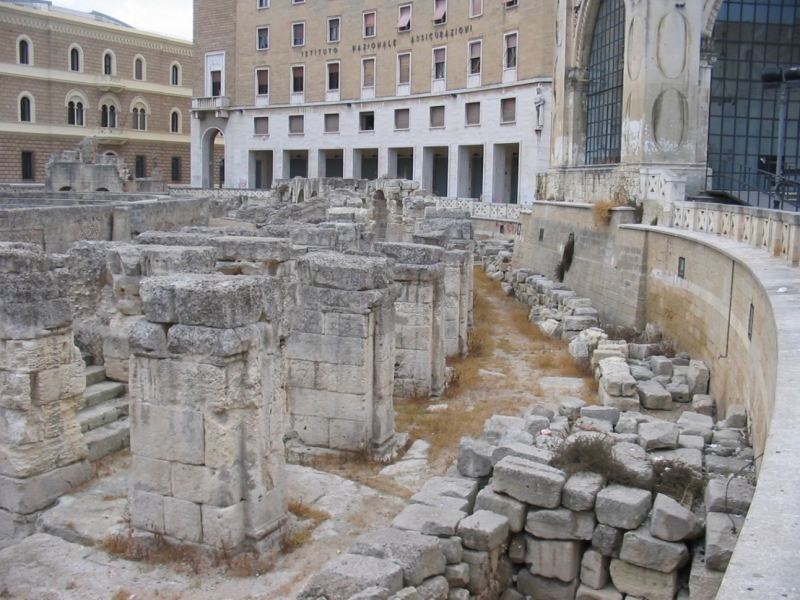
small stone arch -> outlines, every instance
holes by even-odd
[[[96,192],[108,192],[110,191],[106,188],[102,187],[95,189]]]
[[[708,6],[704,11],[704,22],[705,26],[703,30],[703,35],[710,38],[713,34],[713,30],[717,16],[725,0],[707,0],[706,5]]]
[[[202,187],[207,189],[213,187],[215,168],[214,162],[215,154],[215,143],[218,136],[225,138],[225,132],[217,126],[212,126],[204,131],[201,137]],[[224,181],[221,181],[219,185],[224,186]]]
[[[603,0],[587,0],[582,4],[578,14],[574,40],[576,66],[580,68],[588,68],[589,64],[593,34],[598,13]]]
[[[18,122],[35,123],[36,121],[36,106],[34,97],[29,91],[22,91],[18,97],[16,106]],[[23,110],[23,102],[27,99],[27,114],[24,114],[26,110]]]
[[[82,47],[78,44],[74,43],[70,45],[67,55],[68,65],[68,71],[84,73],[84,55]]]
[[[103,51],[102,57],[101,70],[104,75],[112,76],[116,75],[117,67],[117,61],[115,53],[111,49],[107,49]]]
[[[34,66],[34,46],[30,37],[24,34],[17,36],[16,42],[17,64],[32,66]],[[23,46],[23,42],[27,44],[27,62],[23,62],[24,57],[21,50]]]
[[[305,201],[305,197],[304,192],[302,188],[300,188],[297,195],[297,199],[296,201],[297,203],[301,203]]]
[[[133,79],[139,81],[147,81],[147,66],[146,61],[143,55],[138,54],[134,57],[133,64]]]
[[[66,192],[73,191],[73,188],[69,186],[65,186],[61,188],[60,187],[59,192]]]

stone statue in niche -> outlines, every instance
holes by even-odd
[[[544,113],[545,99],[541,87],[536,87],[536,94],[534,98],[534,104],[536,113],[536,117],[535,130],[540,132],[543,128],[544,120]]]

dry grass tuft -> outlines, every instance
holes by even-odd
[[[311,520],[315,527],[320,525],[323,522],[329,519],[331,515],[326,511],[312,507],[300,501],[293,500],[289,502],[288,510],[300,519]]]
[[[291,553],[311,541],[312,537],[311,531],[306,529],[299,530],[294,530],[285,534],[281,539],[280,544],[281,551],[285,554]]]
[[[608,201],[599,201],[594,204],[592,210],[593,220],[596,225],[607,225],[611,219],[611,209],[621,206],[624,206],[628,203],[623,200],[619,199]]]
[[[685,505],[692,505],[703,499],[704,494],[707,483],[707,479],[703,474],[680,462],[669,460],[656,460],[652,462],[654,474],[654,492],[664,494]]]
[[[108,537],[101,544],[101,548],[109,554],[122,557],[131,561],[162,565],[171,565],[179,572],[189,571],[198,575],[207,559],[199,549],[187,546],[172,544],[159,535],[149,538],[135,538],[132,530],[128,530],[127,534],[119,534]]]

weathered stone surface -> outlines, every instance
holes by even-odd
[[[739,405],[730,405],[727,409],[724,425],[727,428],[747,428],[747,410],[745,406]]]
[[[619,409],[613,407],[599,406],[594,405],[590,406],[586,406],[581,409],[580,416],[582,417],[607,421],[614,425],[619,421],[620,413]]]
[[[426,579],[444,573],[446,561],[444,554],[439,546],[437,538],[413,532],[387,528],[383,528],[358,537],[348,551],[353,554],[388,560],[399,565],[403,569],[404,585],[409,586],[415,586],[421,583]]]
[[[481,477],[488,476],[492,471],[492,453],[497,447],[483,440],[478,440],[468,437],[463,437],[460,442],[457,466],[460,473],[466,477]]]
[[[710,373],[708,368],[702,361],[696,360],[691,360],[689,366],[687,373],[687,380],[689,389],[689,393],[692,397],[698,394],[707,394],[708,392]]]
[[[575,600],[622,600],[623,598],[622,594],[611,585],[609,585],[601,589],[595,589],[585,585],[581,585],[578,589],[576,595]],[[627,597],[633,600],[631,596]]]
[[[530,598],[540,598],[550,600],[574,600],[579,583],[577,578],[569,582],[564,582],[557,579],[549,578],[536,575],[525,569],[518,574],[517,587],[518,591]]]
[[[703,455],[702,451],[694,448],[678,448],[667,450],[656,450],[649,453],[650,458],[655,461],[660,460],[679,462],[684,464],[698,471],[702,471],[703,467]]]
[[[666,573],[645,568],[612,558],[610,566],[610,573],[613,584],[621,592],[632,596],[636,596],[653,600],[673,600],[677,591],[677,571]]]
[[[645,490],[617,485],[610,485],[598,493],[595,506],[598,522],[617,528],[630,530],[638,528],[644,521],[650,508],[651,502],[651,493]]]
[[[462,562],[457,564],[446,565],[444,575],[448,583],[452,587],[465,587],[469,582],[469,564]]]
[[[743,517],[721,513],[709,512],[706,518],[705,553],[706,566],[711,570],[724,571],[727,567],[734,549],[744,521]]]
[[[396,516],[392,523],[393,528],[409,531],[415,531],[423,534],[435,536],[454,536],[459,522],[468,515],[465,512],[438,508],[417,504],[413,504],[406,507],[400,514]]]
[[[723,572],[712,570],[707,568],[704,555],[700,552],[696,552],[693,558],[689,580],[689,589],[691,600],[715,600],[724,576]]]
[[[643,482],[648,482],[652,480],[653,476],[653,472],[652,467],[646,459],[646,451],[638,444],[634,444],[626,442],[621,442],[614,445],[612,449],[612,456],[623,468],[630,476],[634,477]]]
[[[442,509],[463,511],[469,513],[471,509],[471,505],[469,501],[464,499],[450,496],[444,496],[434,492],[428,491],[421,491],[411,497],[411,503],[420,504]]]
[[[743,479],[732,478],[734,479],[712,479],[708,482],[705,492],[705,502],[706,510],[710,512],[746,515],[748,511],[754,495],[755,488]]]
[[[491,551],[507,541],[510,529],[509,520],[504,516],[496,514],[487,510],[478,510],[471,515],[460,521],[458,526],[457,535],[462,538],[463,545],[473,550],[484,551]]]
[[[388,589],[378,586],[372,586],[351,596],[349,600],[388,600],[390,593]]]
[[[422,487],[420,492],[434,493],[440,495],[463,499],[469,502],[470,507],[473,506],[479,487],[478,482],[469,478],[447,477],[431,477]]]
[[[83,460],[36,475],[20,479],[0,475],[0,508],[13,513],[29,514],[44,508],[53,503],[57,498],[82,484],[92,478],[92,469],[88,461]]]
[[[589,549],[584,554],[581,563],[581,568],[580,579],[583,584],[595,590],[600,590],[605,587],[609,580],[609,569],[610,559],[595,550]]]
[[[651,535],[645,526],[634,531],[630,531],[624,534],[620,558],[626,562],[650,569],[668,573],[685,565],[689,559],[688,549],[683,542],[668,542],[657,538]]]
[[[560,399],[559,410],[558,409],[559,414],[565,416],[571,420],[577,419],[583,407],[587,406],[586,402],[578,398],[567,396],[565,396]]]
[[[644,366],[636,365],[631,365],[630,369],[631,371],[631,375],[639,382],[649,380],[654,378],[655,374],[648,368]]]
[[[524,418],[525,426],[526,431],[535,437],[544,429],[549,428],[551,418],[544,415],[533,414],[527,413]],[[552,414],[552,410],[547,412]]]
[[[519,564],[524,563],[526,550],[526,535],[523,533],[518,533],[513,535],[509,543],[508,553],[509,559],[515,564]]]
[[[552,510],[532,509],[528,511],[525,530],[538,538],[568,540],[591,540],[594,532],[595,520],[593,511],[576,512],[562,507]]]
[[[703,531],[703,522],[688,509],[673,499],[663,494],[658,494],[653,505],[649,527],[650,534],[660,539],[670,542],[697,538]]]
[[[605,556],[609,556],[618,557],[621,546],[623,531],[605,524],[598,523],[593,534],[592,541],[592,547],[601,554]]]
[[[562,505],[571,510],[576,512],[592,510],[598,493],[606,483],[606,479],[601,475],[590,472],[578,472],[569,477],[562,490]]]
[[[580,566],[582,545],[580,541],[543,540],[528,536],[526,540],[526,556],[525,560],[533,574],[545,577],[558,579],[564,582],[570,582],[576,579],[579,573]]]
[[[512,456],[538,463],[549,465],[552,461],[555,455],[552,451],[527,444],[515,443],[505,443],[495,448],[492,454],[492,464],[495,465],[507,456]]]
[[[369,587],[383,587],[391,593],[398,592],[403,586],[403,573],[400,566],[390,561],[366,556],[358,556],[350,554],[346,554],[341,557],[326,563],[318,573],[314,575],[298,596],[298,600],[317,600],[321,597],[325,597],[329,600],[348,600],[355,594],[360,592]]]
[[[676,448],[678,444],[678,439],[680,432],[678,426],[673,423],[665,421],[654,421],[640,424],[638,432],[639,438],[639,443],[645,450],[666,449]]]
[[[683,434],[702,436],[706,443],[711,442],[713,432],[712,431],[714,423],[712,417],[688,411],[684,411],[678,419],[677,424],[681,429]]]
[[[734,457],[717,456],[712,454],[705,455],[706,468],[709,474],[723,476],[723,477],[736,476],[746,473],[749,468],[752,468],[752,461]]]
[[[510,531],[515,532],[521,532],[524,526],[527,514],[527,505],[507,495],[494,492],[490,487],[486,487],[478,493],[475,503],[475,511],[483,510],[492,512],[506,517],[509,523]]]
[[[701,436],[697,436],[681,433],[678,442],[678,446],[682,448],[689,448],[701,451],[703,451],[705,446],[705,442]]]
[[[672,395],[666,390],[662,384],[654,380],[647,380],[637,382],[637,390],[640,402],[643,407],[653,410],[668,410],[672,408]]]
[[[421,600],[447,600],[449,590],[449,586],[445,577],[441,576],[436,576],[428,579],[416,586],[416,590]]]
[[[600,386],[598,390],[598,400],[603,406],[616,408],[621,411],[638,411],[640,407],[640,402],[637,394],[632,395],[634,396],[617,396],[609,394],[603,386]]]
[[[438,542],[448,564],[457,564],[462,562],[463,548],[461,537],[452,536],[450,537],[438,537]]]
[[[505,493],[523,502],[536,506],[547,508],[556,508],[560,503],[562,489],[566,481],[566,475],[561,471],[551,467],[511,456],[507,456],[495,465],[492,482],[493,491],[500,493]]]
[[[673,381],[673,382],[666,384],[665,388],[671,395],[674,402],[683,403],[687,403],[691,401],[691,397],[688,385],[684,383],[677,383]]]
[[[217,507],[206,504],[201,506],[203,544],[221,549],[239,548],[245,537],[245,502],[241,502],[227,507]]]
[[[573,431],[589,431],[600,432],[609,434],[613,432],[613,425],[610,421],[581,416],[575,423],[573,427]],[[619,410],[612,407],[601,407],[606,409]]]
[[[667,356],[651,356],[649,360],[650,368],[655,375],[671,376],[673,372],[673,363]]]
[[[692,397],[692,410],[697,413],[711,417],[714,415],[716,408],[716,401],[712,395],[704,394],[698,394]]]

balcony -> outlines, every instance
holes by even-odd
[[[108,145],[122,145],[128,142],[127,131],[121,128],[101,127],[96,130],[95,138],[96,136],[98,143]]]
[[[192,99],[192,114],[197,118],[202,118],[207,112],[214,112],[215,117],[228,118],[228,109],[230,106],[230,97],[224,96],[213,96],[211,97],[197,97]]]
[[[97,85],[100,90],[104,92],[121,93],[126,89],[124,78],[110,75],[99,75],[97,78]]]

